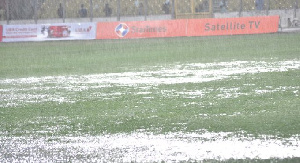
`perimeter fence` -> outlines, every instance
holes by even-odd
[[[176,2],[180,4],[177,12],[190,12],[194,6],[196,11],[204,10],[203,9],[208,0],[0,0],[0,19],[1,24],[9,24],[14,21],[19,20],[27,20],[26,22],[32,23],[45,22],[67,22],[71,21],[88,22],[99,21],[98,18],[102,21],[112,21],[129,20],[170,19],[175,18],[175,14],[174,3]],[[298,5],[298,0],[213,0],[213,14],[232,13],[232,12],[237,13],[239,17],[248,15],[242,13],[251,12],[259,13],[262,15],[269,15],[272,10],[280,10],[282,11],[289,10],[293,11],[293,18],[297,17]]]

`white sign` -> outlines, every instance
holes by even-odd
[[[8,42],[31,41],[36,41],[57,40],[74,40],[91,39],[95,39],[96,37],[96,23],[73,23],[67,24],[63,23],[65,24],[48,24],[26,25],[3,25],[3,42]]]

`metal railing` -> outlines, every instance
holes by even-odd
[[[79,21],[88,21],[93,22],[100,18],[106,21],[119,21],[126,17],[131,17],[131,20],[146,20],[151,17],[167,15],[169,19],[174,18],[174,0],[0,0],[0,19],[2,23],[10,24],[11,21],[18,20],[31,20],[35,23],[37,23],[41,20],[51,20],[61,22],[66,22],[66,19],[76,19]],[[225,0],[225,4],[223,8],[221,8],[220,4],[222,0],[213,0],[213,13],[234,12],[238,12],[239,16],[243,16],[243,12],[252,12],[250,11],[263,12],[266,16],[272,10],[294,10],[298,9],[299,0]],[[182,0],[180,6],[182,11],[189,11],[191,7],[190,1]],[[196,6],[204,3],[208,0],[194,0]]]

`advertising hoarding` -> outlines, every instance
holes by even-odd
[[[58,40],[74,40],[91,39],[95,39],[96,29],[96,24],[94,23],[76,23],[71,24],[49,24],[27,25],[4,25],[3,28],[3,42],[8,42],[29,41],[35,41]]]
[[[266,16],[262,17],[253,17],[231,18],[226,18],[204,19],[192,19],[188,20],[187,25],[187,36],[203,36],[226,35],[232,35],[249,34],[270,33],[274,33],[278,31],[279,20],[279,16]]]
[[[117,39],[140,38],[146,38],[167,37],[174,37],[185,36],[186,34],[186,27],[182,25],[186,24],[186,20],[165,20],[163,21],[143,21],[121,22],[99,22],[97,25],[97,39]]]
[[[189,19],[173,20],[151,21],[143,21],[121,22],[101,22],[97,23],[97,30],[96,39],[120,39],[143,38],[168,37],[191,36],[203,36],[226,35],[251,34],[268,33],[274,33],[278,31],[279,20],[279,16],[264,16],[262,17],[253,17],[231,18],[222,18],[200,19]]]
[[[170,20],[148,21],[115,22],[82,23],[71,23],[49,24],[27,25],[6,25],[0,26],[0,41],[7,42],[30,41],[63,40],[73,40],[96,39],[122,39],[145,38],[170,37],[193,36],[203,36],[226,35],[253,34],[266,33],[274,33],[278,31],[279,20],[279,16],[262,16],[260,17],[223,18],[201,19],[192,19]]]
[[[0,42],[2,42],[2,37],[3,33],[2,35],[3,30],[3,26],[1,24],[0,27]]]

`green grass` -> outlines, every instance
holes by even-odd
[[[0,139],[6,146],[5,137],[18,137],[39,138],[51,142],[60,142],[61,137],[68,136],[84,136],[89,135],[96,136],[105,134],[128,133],[143,131],[159,134],[184,132],[200,132],[204,130],[215,133],[222,132],[231,132],[238,136],[256,138],[266,135],[270,139],[289,138],[300,134],[300,99],[300,68],[281,72],[269,72],[236,74],[224,79],[206,82],[173,84],[122,86],[115,84],[98,88],[98,83],[82,83],[71,85],[67,79],[61,83],[57,81],[30,83],[19,83],[17,79],[29,77],[60,76],[96,74],[127,72],[145,72],[167,68],[171,65],[183,65],[191,63],[204,63],[240,61],[263,61],[267,63],[274,63],[282,61],[300,61],[300,33],[291,34],[275,34],[236,36],[168,38],[154,39],[74,41],[10,43],[0,43],[0,106],[4,106],[6,97],[15,98],[20,98],[17,106],[8,106],[0,108]],[[222,162],[297,162],[300,158],[270,159],[263,160],[259,159],[228,160]],[[69,98],[75,102],[63,101],[59,103],[47,98],[58,96]],[[201,90],[205,95],[197,95],[180,94],[180,92],[187,93]],[[69,155],[70,159],[79,160],[90,157],[86,156]],[[81,85],[88,87],[79,91],[69,90],[69,85],[79,89]],[[16,79],[17,82],[3,83],[4,79]],[[34,98],[35,95],[45,95],[44,99]],[[216,160],[202,160],[206,162],[216,162]],[[9,155],[7,160],[15,157]],[[218,67],[212,67],[209,69],[218,69]],[[26,101],[27,97],[33,101]],[[52,155],[46,155],[45,159]]]
[[[142,129],[148,131],[159,133],[180,131],[189,132],[205,129],[216,132],[234,132],[245,131],[249,134],[257,135],[266,134],[287,137],[292,135],[299,134],[300,124],[300,102],[299,97],[294,95],[293,90],[279,91],[258,95],[253,92],[258,89],[280,88],[282,86],[299,89],[300,77],[300,70],[292,70],[285,72],[273,72],[241,75],[237,78],[232,78],[210,82],[166,85],[160,85],[149,90],[154,98],[148,99],[142,94],[137,94],[140,90],[133,87],[112,87],[79,92],[75,103],[65,103],[47,102],[26,104],[16,107],[0,108],[0,131],[9,135],[83,135],[87,134],[96,135],[107,133],[131,132]],[[300,40],[300,34],[281,34],[238,36],[206,37],[176,38],[130,40],[80,41],[10,43],[0,44],[0,79],[54,75],[76,75],[100,73],[135,71],[142,70],[145,66],[166,65],[176,63],[221,62],[236,60],[267,61],[299,60],[300,54],[299,44]],[[182,96],[163,96],[160,90],[175,91],[180,92],[198,90],[212,90],[204,97],[187,98]],[[94,91],[103,92],[121,92],[125,93],[116,99],[82,99],[84,94],[90,94]],[[246,93],[235,98],[217,98],[220,93],[220,88],[240,88],[239,93]]]
[[[87,74],[113,72],[120,72],[137,69],[143,66],[163,65],[176,62],[186,63],[193,62],[214,62],[238,60],[286,60],[298,58],[300,49],[299,45],[300,37],[298,33],[296,34],[277,34],[263,35],[208,37],[170,38],[126,40],[113,40],[79,41],[40,42],[4,43],[0,43],[0,78],[13,78],[33,76],[57,75],[76,74]]]
[[[192,84],[164,85],[150,91],[155,95],[152,99],[144,99],[145,95],[138,95],[136,89],[132,88],[126,88],[127,93],[116,99],[93,99],[86,101],[79,101],[75,103],[62,103],[64,104],[50,103],[32,104],[14,108],[9,108],[1,109],[1,130],[13,135],[53,135],[57,136],[70,135],[97,135],[105,133],[115,133],[124,132],[129,133],[140,129],[144,129],[148,131],[161,133],[168,132],[191,132],[203,129],[215,132],[234,132],[245,131],[249,134],[258,135],[264,134],[269,135],[275,135],[285,137],[298,134],[300,126],[299,119],[300,110],[299,97],[295,96],[291,90],[268,93],[260,95],[255,95],[252,90],[259,89],[267,89],[266,86],[272,85],[276,88],[279,86],[285,86],[296,87],[300,81],[299,69],[294,71],[267,73],[256,75],[249,75],[236,80],[230,79],[206,83]],[[191,91],[192,90],[211,89],[216,90],[211,92],[206,97],[186,98],[181,96],[177,97],[168,97],[162,96],[159,90]],[[234,87],[241,88],[241,92],[249,93],[249,95],[242,95],[237,98],[220,99],[216,97],[220,93],[217,89],[221,87],[224,88],[230,88]],[[255,86],[244,86],[244,80],[248,83],[256,83]],[[189,104],[193,102],[201,102],[202,106]],[[113,87],[111,91],[118,91],[123,92],[126,90],[117,90]],[[239,112],[238,116],[229,116]],[[46,131],[41,134],[35,131]],[[52,131],[52,127],[56,128],[55,132]],[[209,116],[203,117],[204,113]],[[105,90],[97,90],[101,92]]]

